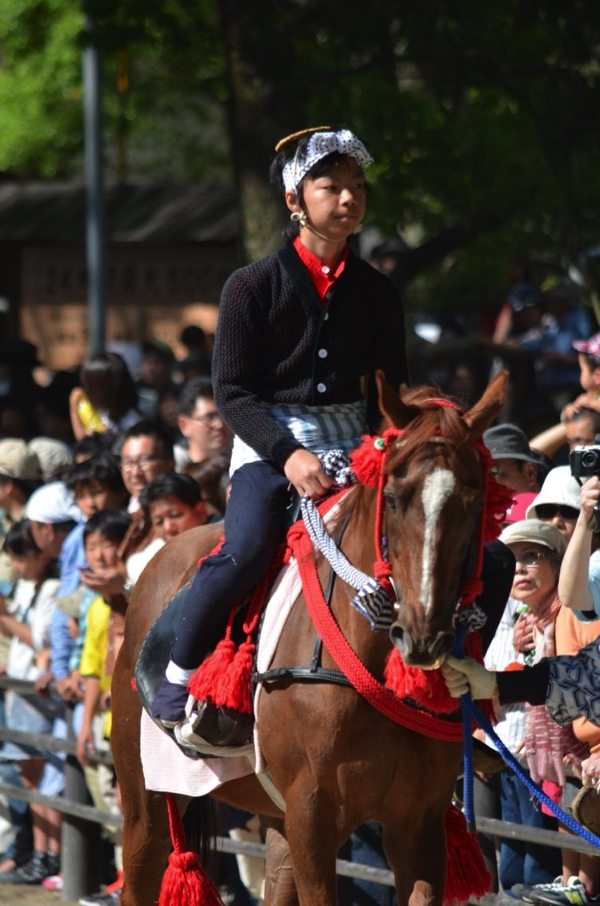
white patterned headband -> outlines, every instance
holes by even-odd
[[[371,164],[373,160],[364,145],[350,130],[345,129],[335,132],[316,132],[312,134],[305,152],[301,159],[299,159],[298,150],[292,160],[285,165],[282,172],[282,177],[286,191],[295,191],[302,179],[317,162],[332,153],[336,152],[354,158],[360,166]]]

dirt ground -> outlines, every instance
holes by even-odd
[[[71,901],[68,905],[61,898],[61,892],[49,891],[37,885],[16,885],[2,884],[0,888],[0,900],[4,906],[13,906],[13,904],[27,904],[27,906],[62,906],[76,906],[76,902]]]

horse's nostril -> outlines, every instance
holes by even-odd
[[[410,634],[405,632],[405,630],[396,621],[390,628],[389,632],[392,643],[400,652],[405,657],[409,654],[412,649],[412,640]]]

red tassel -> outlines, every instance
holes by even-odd
[[[223,902],[216,887],[200,865],[197,854],[191,851],[178,853],[174,852],[169,856],[168,865],[162,880],[158,906],[223,906]]]
[[[384,438],[365,435],[361,438],[363,443],[350,454],[351,467],[359,482],[368,487],[378,487],[379,480],[385,449]]]
[[[214,700],[223,674],[228,671],[236,653],[236,647],[233,641],[227,637],[218,643],[214,651],[200,666],[192,676],[188,685],[188,692],[200,701]]]
[[[447,859],[446,879],[443,900],[445,906],[453,906],[469,902],[471,897],[480,898],[491,890],[492,879],[485,865],[476,835],[468,832],[464,815],[459,809],[452,805],[446,813],[445,820]]]
[[[440,670],[424,670],[407,666],[404,662],[398,650],[394,648],[389,655],[384,672],[386,688],[390,689],[398,698],[409,697],[429,710],[438,713],[450,713],[456,710],[458,706],[457,700],[451,696],[449,692]]]
[[[222,674],[221,679],[216,690],[216,697],[212,698],[216,705],[230,708],[242,713],[249,714],[253,712],[251,693],[251,673],[253,665],[255,652],[255,646],[249,638],[240,645],[227,671]]]

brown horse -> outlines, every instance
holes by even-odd
[[[258,717],[262,749],[272,777],[286,804],[284,822],[267,836],[267,901],[268,905],[333,906],[336,901],[335,853],[353,830],[370,820],[381,824],[385,854],[394,873],[399,904],[439,906],[443,899],[446,858],[444,816],[451,799],[461,759],[461,743],[430,738],[396,723],[380,713],[351,687],[321,683],[284,681],[264,687]],[[394,585],[398,594],[398,617],[391,634],[408,663],[433,668],[448,652],[453,642],[453,622],[461,576],[477,533],[483,493],[483,470],[474,440],[480,437],[502,406],[505,376],[498,376],[468,413],[438,405],[431,387],[405,392],[400,399],[378,374],[379,399],[385,426],[404,430],[386,454],[385,510],[383,516]],[[123,844],[125,883],[122,906],[145,906],[156,901],[170,846],[164,794],[145,791],[139,756],[140,701],[130,685],[137,654],[147,630],[172,595],[195,570],[198,557],[212,549],[221,530],[217,525],[187,532],[170,542],[153,558],[136,585],[127,616],[125,641],[118,659],[113,682],[113,754],[122,793],[124,820]],[[391,644],[389,635],[371,631],[365,619],[347,604],[355,592],[339,579],[335,581],[330,608],[348,642],[374,677],[381,680]],[[349,519],[341,545],[348,559],[366,573],[371,571],[375,559],[374,532],[377,490],[361,486],[350,494]],[[273,666],[310,664],[315,642],[315,631],[301,597],[294,605],[278,645]],[[213,796],[273,819],[284,818],[253,776],[222,785]],[[322,666],[335,669],[336,663],[325,649]],[[288,846],[289,860],[280,855]]]

